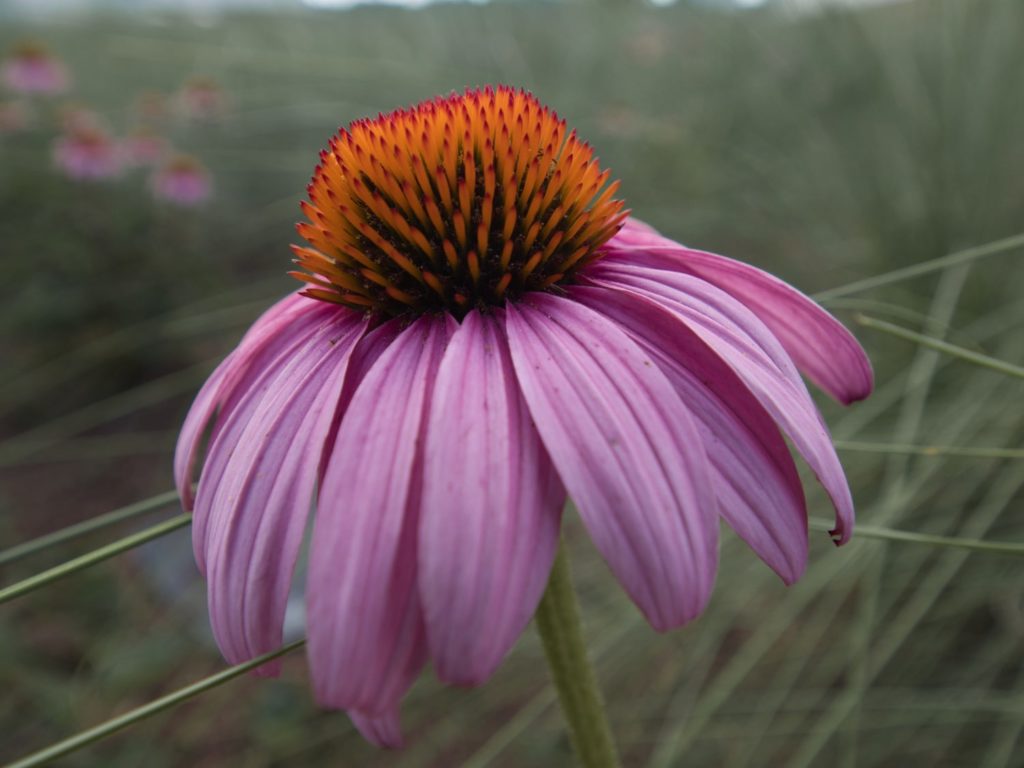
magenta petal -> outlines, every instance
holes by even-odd
[[[401,730],[400,717],[396,706],[392,711],[376,716],[365,715],[353,710],[348,711],[349,718],[365,739],[378,747],[390,749],[399,749],[405,746]]]
[[[494,314],[484,315],[470,311],[454,335],[440,364],[426,433],[419,549],[419,584],[431,656],[441,681],[458,684],[479,684],[493,673],[531,618],[543,592],[556,550],[565,494],[520,393],[501,321]]]
[[[573,301],[545,294],[532,294],[523,303],[508,306],[506,324],[515,372],[542,439],[594,542],[626,590],[655,628],[663,631],[695,618],[705,606],[713,584],[717,562],[717,512],[706,453],[693,419],[667,378],[621,329],[605,317]]]
[[[692,276],[614,262],[602,262],[588,272],[588,278],[600,284],[651,298],[677,315],[735,371],[800,452],[829,494],[836,509],[836,525],[833,534],[838,543],[845,543],[853,531],[854,513],[849,486],[828,432],[799,374],[773,335],[747,307],[715,286]]]
[[[214,635],[225,657],[234,664],[277,648],[281,643],[284,614],[292,577],[312,500],[317,472],[353,348],[366,330],[367,319],[348,312],[335,314],[336,320],[315,331],[304,345],[294,351],[259,400],[231,452],[210,507],[208,531],[205,541],[210,613]]]
[[[321,302],[295,317],[270,340],[252,359],[250,363],[238,371],[230,392],[225,393],[226,399],[210,440],[210,444],[197,489],[192,532],[194,552],[199,570],[206,575],[207,540],[216,498],[224,498],[220,486],[230,487],[238,476],[226,470],[250,420],[258,410],[268,390],[279,375],[290,364],[293,355],[304,347],[321,327],[347,321],[360,316],[346,310],[329,306]]]
[[[873,389],[873,374],[870,362],[856,338],[834,317],[810,298],[785,282],[753,266],[716,254],[687,248],[652,232],[633,226],[609,243],[611,259],[618,253],[627,261],[666,270],[688,272],[724,290],[753,310],[776,337],[801,370],[817,385],[840,402],[848,404],[867,397]]]
[[[570,289],[570,296],[608,316],[629,333],[667,376],[692,413],[708,453],[720,513],[757,554],[788,584],[795,582],[805,570],[808,549],[807,514],[802,488],[792,457],[772,419],[728,365],[675,315],[645,297],[600,287],[577,286]]]
[[[311,308],[311,300],[295,293],[279,301],[258,318],[237,347],[218,367],[204,384],[189,410],[177,442],[174,460],[174,473],[176,485],[185,510],[193,508],[192,478],[202,436],[214,413],[220,409],[218,421],[222,423],[231,409],[226,405],[231,398],[237,401],[237,394],[245,389],[245,374],[253,367],[259,367],[259,360],[275,353],[273,345],[300,311]]]
[[[316,698],[321,704],[376,716],[393,709],[414,679],[426,657],[424,630],[416,582],[421,470],[420,443],[432,387],[449,333],[447,320],[425,315],[404,330],[371,366],[353,396],[342,422],[323,479],[315,522],[307,588],[309,657]]]

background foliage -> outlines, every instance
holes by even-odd
[[[4,547],[168,489],[174,432],[199,382],[265,305],[294,286],[285,275],[300,199],[319,150],[339,124],[467,85],[505,82],[531,88],[594,144],[636,214],[679,240],[762,265],[812,293],[1024,231],[1024,5],[1017,0],[918,0],[875,9],[807,14],[535,4],[267,15],[235,13],[202,25],[182,16],[91,16],[34,27],[2,26],[0,50],[27,36],[40,39],[67,61],[77,83],[70,97],[100,110],[118,131],[128,130],[137,93],[174,90],[191,75],[216,77],[231,100],[223,119],[201,125],[168,118],[163,132],[212,168],[217,195],[205,209],[181,211],[151,201],[140,172],[106,184],[73,183],[50,167],[56,104],[39,102],[30,132],[0,136],[0,537]],[[709,612],[684,630],[656,636],[622,594],[572,519],[569,534],[591,646],[626,762],[629,766],[1012,766],[1024,763],[1024,575],[1018,558],[860,537],[840,551],[814,533],[810,569],[801,584],[787,590],[729,533]],[[477,691],[446,690],[426,673],[405,707],[410,748],[385,754],[365,745],[342,716],[312,707],[301,654],[292,655],[279,682],[243,678],[63,761],[67,766],[503,766],[567,764],[568,746],[534,635],[528,631],[495,679]],[[222,667],[206,625],[203,587],[191,562],[187,531],[180,532],[0,608],[0,758],[12,759]],[[954,536],[1024,541],[1021,454],[959,456],[933,447],[1019,448],[1024,435],[1023,382],[860,328],[877,370],[878,393],[848,411],[823,402],[865,523]],[[922,277],[824,299],[845,320],[862,311],[1015,363],[1024,361],[1024,266],[1019,249]],[[2,568],[7,584],[147,523],[140,520]],[[826,498],[808,477],[812,516],[828,518]]]

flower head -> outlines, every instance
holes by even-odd
[[[223,89],[217,81],[209,77],[201,76],[195,76],[187,80],[182,86],[177,95],[177,104],[184,116],[189,119],[199,121],[212,121],[222,118],[227,109],[227,97]]]
[[[153,173],[150,183],[153,194],[156,198],[185,207],[197,206],[208,200],[212,191],[212,184],[208,170],[196,159],[187,155],[178,155],[168,160]]]
[[[135,167],[156,166],[167,155],[169,146],[167,140],[156,132],[145,127],[138,127],[130,132],[122,141],[122,149],[126,163]]]
[[[54,145],[53,154],[55,164],[69,178],[81,181],[101,181],[119,176],[123,166],[123,157],[118,143],[103,129],[97,126],[91,127],[82,126],[67,131],[59,137]]]
[[[398,743],[398,703],[428,658],[444,682],[477,685],[493,673],[538,605],[554,557],[566,495],[572,499],[597,548],[651,625],[665,631],[697,617],[709,598],[717,566],[719,514],[787,584],[801,576],[808,552],[804,495],[784,435],[810,465],[836,504],[836,541],[849,538],[854,515],[848,485],[826,429],[796,368],[844,403],[860,399],[872,390],[871,367],[854,337],[810,299],[755,267],[678,245],[626,216],[591,151],[550,111],[524,92],[502,88],[466,92],[352,125],[322,153],[299,230],[310,246],[295,248],[305,289],[282,300],[262,316],[200,391],[183,427],[175,459],[176,482],[187,506],[194,507],[194,549],[208,586],[213,633],[229,661],[249,659],[280,645],[285,604],[314,493],[316,508],[306,588],[309,663],[318,702],[348,710],[363,733],[378,744]],[[210,421],[214,426],[194,499],[189,489],[201,437]]]
[[[15,47],[4,61],[0,70],[3,81],[8,88],[16,93],[27,94],[49,95],[62,92],[68,88],[69,77],[63,64],[42,45],[33,41],[24,41]]]

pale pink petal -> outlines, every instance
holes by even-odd
[[[212,435],[197,489],[192,530],[194,554],[200,571],[206,575],[207,540],[210,533],[211,513],[218,498],[223,498],[221,487],[230,488],[238,477],[228,471],[229,464],[251,419],[257,412],[266,394],[282,371],[287,368],[294,354],[308,344],[310,339],[320,328],[358,317],[355,313],[320,302],[293,318],[256,351],[249,364],[238,368],[231,389],[223,393],[224,402]]]
[[[174,459],[174,473],[176,485],[185,509],[191,509],[195,503],[191,485],[200,444],[204,433],[215,413],[220,409],[218,421],[223,421],[230,410],[227,403],[233,396],[236,401],[240,390],[243,395],[245,387],[240,385],[245,381],[246,373],[261,360],[265,360],[276,352],[271,346],[300,311],[311,307],[310,300],[295,293],[279,301],[258,318],[237,347],[218,367],[201,388],[189,410],[178,439]]]
[[[857,340],[839,321],[806,295],[776,277],[753,266],[712,253],[686,248],[649,230],[632,225],[608,244],[610,258],[620,257],[630,262],[672,271],[685,271],[715,285],[733,296],[755,312],[776,337],[801,370],[816,384],[838,401],[848,404],[867,397],[873,389],[873,374],[870,362]]]
[[[804,457],[830,496],[836,509],[836,524],[833,534],[838,543],[845,543],[851,534],[854,520],[853,504],[846,478],[827,429],[802,380],[776,339],[750,309],[710,283],[688,275],[603,260],[587,273],[588,278],[598,283],[652,298],[676,314],[735,371]]]
[[[338,402],[351,352],[366,329],[367,320],[353,313],[339,312],[335,321],[322,326],[291,354],[256,405],[224,467],[225,480],[217,485],[208,515],[208,531],[205,542],[210,615],[215,638],[227,661],[238,663],[280,647],[287,598],[312,499],[317,470]]]
[[[392,711],[376,716],[368,716],[355,711],[348,711],[349,717],[362,736],[370,742],[379,747],[390,749],[399,749],[404,746],[399,715],[397,707]]]
[[[311,551],[307,592],[309,655],[315,696],[321,704],[377,716],[393,709],[414,679],[425,658],[424,630],[416,582],[420,492],[422,465],[420,444],[433,384],[450,330],[446,319],[424,315],[403,331],[372,365],[355,392],[342,421],[320,490]]]
[[[802,487],[790,452],[773,421],[735,373],[705,342],[670,312],[646,297],[594,286],[576,286],[569,289],[569,296],[605,314],[631,335],[664,372],[694,416],[708,454],[720,513],[755,552],[789,584],[798,580],[806,565],[808,544],[807,515]]]
[[[490,677],[532,617],[544,589],[555,554],[565,494],[520,393],[501,321],[495,314],[483,315],[474,310],[465,317],[448,347],[438,372],[425,438],[424,477],[419,546],[419,585],[432,661],[442,682],[476,685]]]
[[[576,302],[546,294],[532,294],[522,303],[508,306],[506,327],[516,375],[542,439],[594,542],[626,590],[656,630],[668,630],[696,617],[703,610],[712,588],[717,564],[717,510],[706,453],[693,419],[669,381],[648,356],[615,323]]]

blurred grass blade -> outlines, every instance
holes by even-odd
[[[822,301],[878,287],[968,263],[981,258],[1010,251],[1024,246],[1024,233],[1007,238],[949,254],[938,258],[870,277],[814,294],[815,300]]]
[[[884,527],[858,524],[855,529],[855,536],[893,541],[898,541],[936,546],[957,548],[1005,555],[1024,556],[1024,543],[990,541],[977,539],[935,535],[893,529]],[[808,522],[811,530],[827,532],[833,528],[832,522],[812,517]]]
[[[905,454],[925,456],[1009,459],[1024,459],[1024,449],[1017,449],[994,447],[951,446],[860,441],[835,440],[834,445],[838,450],[858,452],[888,454]]]
[[[933,338],[885,321],[862,315],[857,315],[856,320],[860,325],[887,333],[892,335],[921,345],[995,371],[1020,378],[1024,378],[1024,368],[989,356],[974,352],[938,339]]]
[[[301,639],[285,645],[281,648],[220,672],[105,722],[21,759],[10,764],[5,768],[28,768],[44,765],[55,759],[82,748],[153,715],[184,702],[191,698],[214,688],[302,646],[306,640]]]
[[[45,535],[0,552],[0,565],[7,564],[39,551],[160,508],[165,505],[177,500],[178,494],[176,490],[171,490],[134,503]]]
[[[0,590],[0,604],[25,594],[119,554],[190,524],[192,519],[192,513],[184,513],[145,530],[119,540]]]

